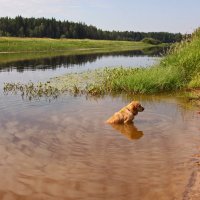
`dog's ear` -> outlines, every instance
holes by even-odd
[[[134,101],[130,104],[134,107],[136,108],[141,104],[137,101]]]
[[[137,110],[137,106],[139,102],[136,101],[132,101],[128,106],[127,104],[127,108],[131,111],[133,112]]]

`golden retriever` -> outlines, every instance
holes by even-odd
[[[124,107],[118,112],[116,112],[113,116],[109,118],[106,122],[110,124],[121,124],[125,123],[124,124],[132,122],[134,118],[134,116],[138,114],[138,112],[142,112],[144,109],[138,101],[132,101],[131,103]]]

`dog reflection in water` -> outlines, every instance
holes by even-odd
[[[137,129],[134,125],[133,123],[130,123],[126,124],[111,124],[111,125],[114,129],[118,131],[129,139],[132,140],[140,139],[143,135],[143,132],[138,130]]]

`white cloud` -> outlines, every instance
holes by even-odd
[[[79,6],[81,1],[77,0],[27,0],[0,0],[0,16],[8,16],[13,17],[17,15],[20,15],[28,17],[36,16],[37,17],[41,16],[50,17],[55,17],[63,16],[66,14],[70,14],[73,10]]]
[[[90,7],[101,7],[104,5],[98,1],[100,0],[27,0],[0,0],[0,16],[8,16],[13,17],[19,15],[25,16],[26,17],[30,17],[34,16],[37,17],[41,16],[48,17],[52,17],[63,18],[69,16],[78,15],[81,8],[85,6]]]

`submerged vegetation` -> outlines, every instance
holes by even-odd
[[[60,91],[56,88],[52,87],[49,83],[49,82],[42,84],[43,83],[38,83],[36,86],[34,83],[30,82],[28,84],[14,83],[5,83],[4,86],[4,93],[7,94],[10,92],[15,93],[20,92],[23,99],[25,98],[31,100],[34,98],[35,99],[43,97],[52,98],[57,98],[57,97],[60,93]]]
[[[55,78],[50,80],[51,87],[55,88],[62,93],[64,91],[69,91],[76,94],[81,93],[93,95],[102,95],[112,93],[126,92],[131,93],[144,93],[149,94],[168,91],[170,92],[184,89],[195,90],[195,95],[199,98],[198,88],[200,87],[200,30],[198,30],[193,33],[192,37],[186,39],[180,43],[178,43],[170,49],[168,55],[162,59],[160,63],[152,67],[146,68],[125,68],[121,67],[115,68],[106,68],[99,70],[91,71],[78,74],[70,74]]]

